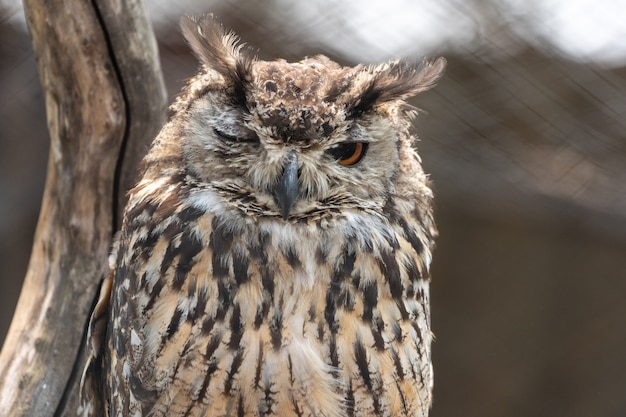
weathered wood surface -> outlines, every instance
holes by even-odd
[[[0,416],[59,416],[75,414],[77,380],[80,376],[80,347],[89,313],[99,282],[106,270],[111,237],[116,229],[126,190],[133,183],[137,165],[147,146],[164,121],[165,93],[154,37],[142,2],[58,0],[43,2],[25,0],[25,8],[46,100],[47,118],[51,141],[46,186],[28,270],[15,314],[0,356]]]

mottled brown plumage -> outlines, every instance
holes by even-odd
[[[402,100],[434,86],[446,64],[442,58],[413,65],[398,61],[376,66],[342,67],[321,55],[295,63],[258,61],[210,16],[183,20],[183,33],[203,66],[199,74],[188,83],[174,105],[171,121],[164,127],[144,161],[143,177],[131,192],[122,227],[111,256],[111,275],[104,283],[101,298],[93,314],[89,334],[89,360],[83,376],[80,414],[86,416],[427,416],[431,401],[432,379],[428,271],[435,232],[431,206],[432,195],[409,131],[414,110]]]

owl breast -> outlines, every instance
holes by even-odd
[[[381,216],[355,211],[316,222],[278,222],[273,219],[253,219],[214,203],[220,198],[207,190],[202,198],[190,199],[185,186],[172,187],[167,195],[150,193],[150,187],[138,187],[130,202],[127,228],[121,237],[117,254],[109,338],[110,354],[106,360],[112,369],[109,386],[110,415],[224,416],[237,415],[326,416],[381,416],[426,415],[430,402],[431,373],[427,275],[428,239],[409,223],[393,224]],[[212,210],[205,210],[207,200],[212,200]],[[153,222],[155,215],[168,220]]]

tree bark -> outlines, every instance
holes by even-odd
[[[137,165],[164,121],[166,95],[161,73],[155,39],[142,2],[138,0],[127,1],[25,0],[26,15],[45,95],[47,118],[51,142],[46,186],[28,270],[12,323],[0,356],[0,416],[63,416],[75,415],[78,383],[82,366],[81,344],[99,282],[107,270],[107,258],[112,236],[118,227],[126,192],[135,179]]]

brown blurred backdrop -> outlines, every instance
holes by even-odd
[[[570,416],[626,416],[626,43],[625,2],[603,1],[420,0],[290,2],[286,0],[217,2],[188,0],[176,3],[154,0],[146,2],[159,40],[163,69],[172,98],[197,67],[176,28],[179,15],[213,11],[260,52],[260,57],[295,59],[320,52],[346,64],[377,62],[400,55],[419,60],[422,55],[445,55],[449,62],[447,74],[436,89],[417,98],[413,103],[425,111],[416,119],[420,153],[436,187],[440,235],[433,268],[432,294],[436,383],[433,417]],[[26,269],[44,183],[48,147],[44,105],[34,59],[20,6],[11,0],[0,0],[0,273],[0,341],[4,338]]]

